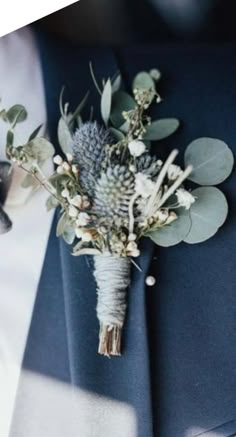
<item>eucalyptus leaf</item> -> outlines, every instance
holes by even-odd
[[[27,174],[21,183],[21,187],[26,189],[31,187],[35,187],[34,188],[39,185],[39,181],[38,183],[35,178],[32,175],[28,174]]]
[[[216,233],[220,226],[222,226],[226,219],[228,212],[228,206],[227,201],[224,195],[218,188],[214,187],[201,187],[192,191],[192,195],[196,197],[195,203],[191,206],[190,213],[191,222],[192,222],[191,228],[188,234],[185,238],[184,241],[191,244],[202,242],[212,237]]]
[[[31,158],[35,159],[39,162],[43,162],[52,157],[55,151],[54,147],[53,146],[47,139],[40,137],[36,137],[36,138],[29,142],[25,147],[26,152]]]
[[[152,232],[147,234],[156,244],[160,246],[165,247],[173,246],[178,244],[185,239],[186,235],[188,234],[191,227],[191,222],[189,212],[183,208],[179,208],[177,212],[178,218],[169,225],[164,226]]]
[[[7,118],[10,123],[14,123],[14,125],[17,123],[23,122],[27,117],[27,112],[24,106],[19,104],[17,104],[13,106],[7,111]]]
[[[167,119],[163,119],[157,120],[151,123],[151,125],[146,127],[146,131],[143,137],[143,139],[152,140],[161,140],[169,136],[175,132],[179,126],[179,122],[177,119],[173,118],[165,118]]]
[[[112,83],[112,92],[113,94],[119,90],[121,85],[122,79],[120,74],[119,73]]]
[[[67,244],[72,244],[75,238],[75,233],[73,228],[67,223],[65,224],[64,230],[62,234],[63,239],[64,239]]]
[[[14,135],[13,131],[9,130],[7,133],[6,144],[7,147],[11,147],[13,145],[14,141]]]
[[[89,90],[85,95],[84,97],[75,110],[73,114],[72,114],[68,124],[70,125],[74,122],[73,121],[77,120],[77,119],[80,115],[80,113],[84,107],[88,99],[89,95]]]
[[[155,90],[155,84],[153,79],[150,74],[144,71],[139,73],[135,76],[132,86],[133,90],[136,89],[151,89]]]
[[[112,94],[112,88],[110,79],[108,79],[104,87],[101,98],[101,114],[105,125],[107,125],[110,115],[111,110]]]
[[[157,82],[159,79],[160,81],[161,76],[161,72],[156,68],[154,68],[150,70],[149,73],[153,80]]]
[[[125,137],[125,135],[119,130],[112,127],[110,127],[109,130],[114,138],[115,138],[116,141],[120,141],[124,139]]]
[[[123,115],[122,116],[123,111],[129,111],[135,109],[137,105],[136,104],[135,100],[127,93],[123,91],[119,91],[113,94],[112,101],[111,114],[110,118],[113,125],[117,128],[124,124],[125,121]]]
[[[32,133],[30,136],[28,141],[30,142],[32,140],[37,137],[38,134],[43,125],[44,124],[40,124]]]
[[[212,138],[199,138],[190,143],[185,152],[185,166],[192,164],[193,170],[189,177],[190,180],[201,185],[216,185],[221,183],[229,176],[232,171],[234,162],[233,154],[229,147],[223,141]]]
[[[60,217],[57,224],[56,231],[56,236],[58,237],[62,235],[65,229],[67,222],[67,216],[65,212],[60,216]]]
[[[46,203],[46,207],[48,212],[49,211],[55,208],[59,205],[59,202],[55,196],[51,195],[50,195],[47,200]]]
[[[61,117],[58,124],[58,140],[61,148],[64,153],[64,154],[69,153],[71,153],[72,149],[72,145],[73,141],[71,133],[69,128],[63,117]]]

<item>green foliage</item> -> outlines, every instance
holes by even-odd
[[[191,228],[188,234],[185,238],[184,241],[191,244],[198,243],[202,242],[212,237],[223,224],[225,222],[228,212],[228,206],[227,201],[224,195],[218,188],[214,187],[201,187],[193,190],[192,195],[196,196],[196,202],[192,206],[190,210]]]
[[[151,123],[151,125],[146,127],[146,133],[145,133],[143,138],[147,140],[161,140],[169,136],[175,132],[178,128],[179,126],[179,122],[177,119],[173,118],[165,118],[167,119],[163,119],[157,120]]]
[[[137,74],[134,79],[133,82],[132,86],[133,90],[136,89],[151,89],[155,90],[155,83],[151,75],[148,73],[144,71]]]
[[[125,120],[122,114],[125,111],[129,111],[135,109],[137,105],[136,104],[135,100],[127,93],[123,91],[119,91],[114,94],[112,99],[111,116],[111,120],[114,127],[118,128],[124,124]]]
[[[185,164],[186,166],[190,164],[193,166],[193,172],[190,174],[189,179],[194,182],[201,185],[216,185],[221,183],[229,176],[232,171],[234,163],[234,159],[232,151],[229,148],[223,141],[211,138],[200,138],[193,141],[186,150],[185,155]]]
[[[38,161],[36,162],[42,163],[51,158],[52,158],[53,154],[54,154],[55,150],[53,146],[47,139],[40,137],[36,137],[31,141],[27,144],[26,144],[24,149],[25,149],[26,154],[32,159]]]
[[[58,138],[59,144],[64,154],[69,153],[71,153],[73,140],[72,141],[72,136],[69,128],[63,116],[59,119],[58,128]]]
[[[147,234],[157,245],[165,247],[173,246],[178,244],[185,239],[190,230],[191,226],[191,220],[189,215],[189,211],[187,211],[183,208],[179,208],[177,212],[178,218],[169,225],[164,226],[154,231]]]
[[[112,94],[112,90],[111,81],[112,80],[108,79],[104,87],[101,98],[101,113],[103,120],[106,126],[108,123],[108,122],[110,115],[111,110]]]
[[[25,121],[27,117],[27,112],[24,106],[19,104],[17,104],[13,106],[7,111],[6,115],[9,122],[10,123],[14,126],[18,123]]]

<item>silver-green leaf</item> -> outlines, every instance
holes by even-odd
[[[191,228],[188,234],[185,238],[184,241],[190,244],[199,243],[204,241],[212,237],[223,224],[225,222],[228,212],[228,206],[227,201],[224,195],[218,188],[214,187],[200,187],[192,191],[192,195],[196,197],[196,201],[192,206],[190,210]]]
[[[110,115],[111,110],[112,94],[112,88],[110,79],[108,79],[104,86],[101,98],[101,113],[103,120],[106,126],[108,123],[108,122]]]
[[[134,99],[127,93],[123,91],[119,91],[113,94],[112,101],[111,115],[110,117],[111,121],[114,126],[114,127],[118,128],[124,124],[125,120],[122,114],[124,111],[128,111],[132,110],[136,108],[136,103]]]
[[[54,147],[53,146],[47,139],[40,137],[36,137],[36,138],[29,142],[25,147],[25,149],[27,153],[31,158],[35,159],[39,162],[43,162],[52,157],[55,151]]]
[[[64,118],[62,117],[61,117],[58,124],[58,140],[61,148],[64,153],[64,154],[69,153],[71,153],[72,147],[72,142],[73,142],[71,133],[69,128]]]
[[[164,226],[160,228],[155,231],[148,234],[149,237],[158,245],[163,247],[167,247],[176,245],[183,241],[187,234],[188,234],[191,227],[191,222],[189,214],[189,211],[187,211],[183,208],[180,208],[177,212],[178,218],[169,225]]]
[[[169,136],[175,132],[179,126],[179,122],[177,119],[173,118],[165,118],[167,119],[163,119],[157,120],[151,123],[151,125],[146,127],[146,132],[143,137],[143,139],[152,140],[161,140]]]
[[[151,89],[155,90],[155,84],[153,79],[150,74],[144,71],[139,73],[138,73],[134,79],[132,86],[133,89]]]
[[[189,177],[190,180],[201,185],[216,185],[221,183],[229,176],[232,171],[234,163],[234,159],[233,154],[227,144],[220,140],[212,138],[199,138],[190,143],[185,153],[185,166],[192,164],[193,170]]]
[[[23,122],[27,117],[27,112],[24,106],[19,104],[17,104],[13,106],[7,111],[7,118],[10,123],[14,123],[14,126],[16,123]]]

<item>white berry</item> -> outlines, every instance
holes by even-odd
[[[145,281],[147,286],[154,286],[156,282],[156,279],[152,276],[148,276],[146,277],[146,281]]]

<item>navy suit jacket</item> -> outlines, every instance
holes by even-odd
[[[92,269],[92,260],[88,257],[71,257],[71,247],[55,237],[55,219],[49,241],[26,348],[10,437],[106,437],[110,435],[122,437],[194,437],[198,435],[223,437],[236,436],[236,272],[235,263],[236,229],[235,225],[236,199],[235,174],[222,185],[231,207],[226,224],[213,239],[198,245],[181,244],[170,248],[155,247],[150,240],[143,240],[140,261],[142,273],[134,268],[132,274],[132,285],[128,293],[128,311],[123,337],[123,356],[110,359],[97,355],[98,323],[96,316],[96,292]],[[99,113],[99,98],[91,80],[88,64],[91,59],[98,78],[107,77],[120,70],[123,76],[125,88],[129,89],[134,75],[138,71],[158,67],[164,76],[159,85],[159,91],[164,100],[153,114],[159,117],[178,117],[182,126],[176,134],[153,147],[153,153],[162,159],[176,146],[182,155],[187,145],[197,137],[208,136],[222,139],[235,150],[236,146],[236,46],[180,45],[160,45],[119,48],[103,48],[81,47],[40,34],[39,43],[45,85],[49,130],[52,141],[56,141],[57,122],[59,117],[58,102],[60,90],[64,84],[72,108],[82,99],[87,89],[91,89],[91,100],[95,106],[95,115]],[[63,390],[51,398],[47,391],[40,395],[41,383],[33,385],[33,377],[61,384],[64,388],[75,387],[63,398]],[[128,407],[136,426],[131,429],[127,422],[127,430],[121,413],[122,424],[111,420],[115,403]],[[147,287],[144,280],[149,273],[157,278],[155,287]],[[93,397],[101,401],[106,400],[105,407],[98,413],[93,404]],[[81,403],[79,394],[88,396],[88,402]],[[87,425],[82,426],[84,415]],[[109,423],[109,433],[105,427]]]

